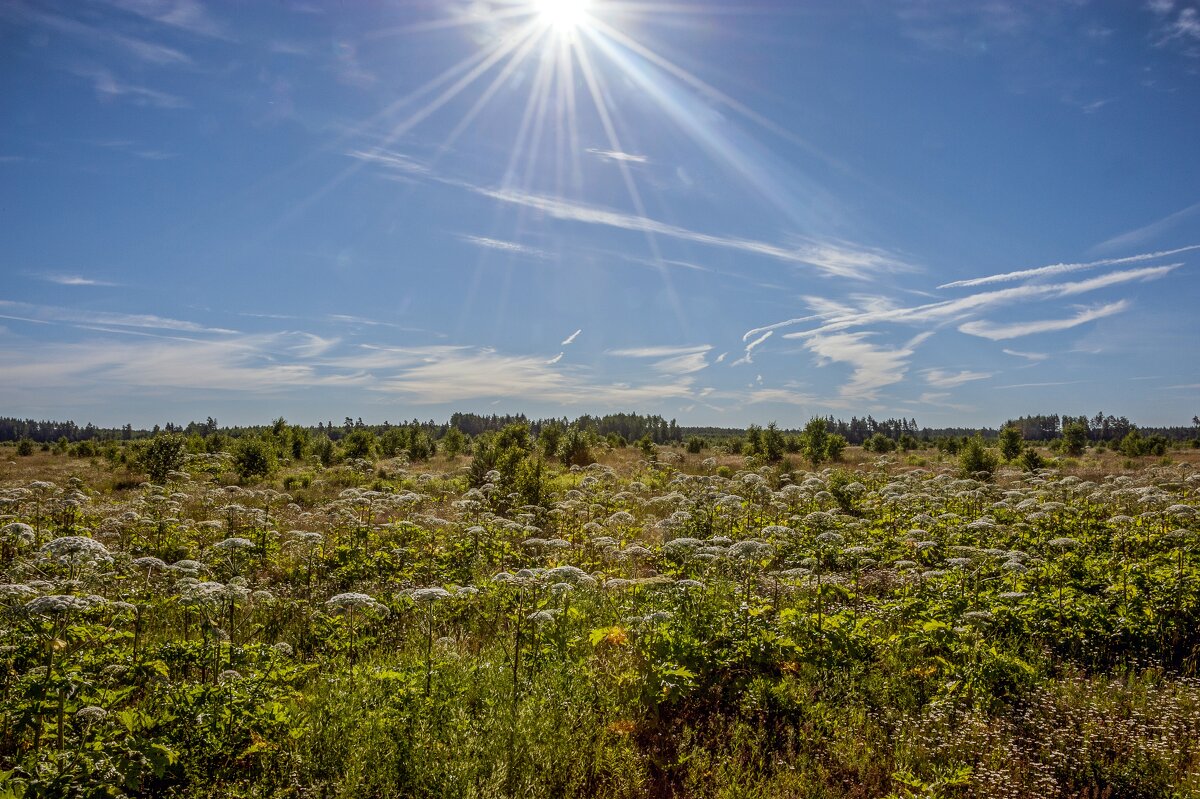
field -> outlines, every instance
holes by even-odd
[[[1200,797],[1200,474],[1193,451],[1131,461],[1110,453],[1048,463],[1038,473],[1002,466],[989,478],[963,476],[956,460],[931,451],[877,456],[852,447],[842,461],[818,470],[664,447],[606,451],[588,467],[538,462],[532,499],[528,474],[518,491],[503,465],[481,474],[469,456],[294,466],[257,483],[237,480],[226,454],[194,454],[159,485],[109,461],[42,452],[21,458],[6,446],[0,459],[0,797],[1088,797]]]

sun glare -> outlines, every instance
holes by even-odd
[[[539,19],[553,30],[563,33],[569,33],[585,25],[588,21],[592,0],[531,0],[534,9]]]

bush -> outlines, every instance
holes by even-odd
[[[848,442],[845,437],[839,434],[830,434],[827,440],[825,452],[828,459],[834,462],[840,461]]]
[[[705,441],[701,437],[693,435],[688,438],[686,442],[686,451],[691,454],[698,454],[705,448]]]
[[[1007,425],[1000,431],[999,438],[1000,452],[1005,461],[1011,461],[1022,454],[1023,437],[1020,429],[1017,426]]]
[[[268,443],[257,437],[239,438],[234,445],[232,454],[234,469],[240,479],[245,480],[255,477],[264,477],[270,474],[275,468],[275,462],[274,453]]]
[[[364,429],[356,429],[342,439],[342,447],[344,458],[351,459],[373,460],[376,449],[376,437],[372,431]]]
[[[1032,447],[1026,447],[1022,452],[1020,460],[1021,466],[1024,471],[1031,472],[1037,471],[1045,466],[1044,458]]]
[[[896,442],[882,433],[877,432],[863,443],[863,449],[869,452],[881,454],[892,452],[896,449]]]
[[[980,479],[990,479],[998,464],[998,457],[987,448],[982,438],[976,436],[967,442],[959,457],[960,469],[964,476]]]
[[[186,452],[186,440],[178,435],[169,434],[156,436],[141,447],[135,462],[149,477],[151,482],[160,484],[166,482],[170,472],[179,470],[183,466]]]
[[[587,434],[576,426],[571,426],[560,436],[557,448],[557,454],[564,466],[584,466],[593,462],[589,447]]]
[[[33,454],[35,447],[35,443],[32,439],[26,438],[22,438],[17,445],[17,455],[24,457],[30,456]]]
[[[1068,455],[1074,457],[1082,455],[1086,448],[1088,429],[1086,424],[1080,421],[1076,421],[1067,424],[1063,427],[1062,440],[1063,451]]]

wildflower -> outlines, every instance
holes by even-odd
[[[30,586],[23,584],[0,584],[0,601],[27,600],[38,595],[38,591]]]
[[[256,544],[248,539],[239,537],[230,537],[218,542],[213,545],[214,549],[229,553],[247,551],[255,548]]]
[[[24,605],[26,611],[33,615],[48,616],[64,615],[71,612],[89,610],[92,604],[86,599],[70,595],[49,595],[36,597]]]
[[[555,621],[556,615],[556,611],[552,609],[543,609],[532,613],[527,616],[527,620],[538,626]]]
[[[153,557],[140,557],[132,560],[132,566],[152,572],[155,570],[163,571],[168,568],[167,564],[159,558]]]
[[[13,522],[0,529],[0,536],[6,541],[14,545],[21,546],[26,546],[33,543],[35,539],[35,531],[30,525],[19,522]]]
[[[735,560],[744,561],[757,561],[769,559],[774,553],[774,549],[769,544],[752,539],[748,539],[736,543],[729,548],[728,557]]]
[[[431,604],[451,596],[450,592],[440,587],[430,587],[426,588],[415,589],[410,595],[413,601],[418,604]]]
[[[336,595],[325,601],[325,606],[335,611],[350,610],[364,610],[373,611],[386,609],[372,597],[364,593],[349,592]]]
[[[107,717],[108,713],[105,709],[98,706],[90,705],[79,709],[75,714],[75,719],[82,724],[89,725],[102,721]]]
[[[106,563],[112,563],[112,556],[104,545],[94,539],[84,536],[65,536],[53,540],[43,545],[41,550],[44,555],[62,563],[76,565]]]
[[[663,554],[672,559],[683,559],[688,557],[700,548],[704,544],[699,539],[684,537],[680,537],[667,542],[662,547]]]
[[[590,576],[580,568],[570,565],[563,565],[546,570],[542,575],[543,580],[554,582],[563,582],[573,584],[585,584],[592,580]]]

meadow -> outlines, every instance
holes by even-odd
[[[664,446],[593,451],[588,465],[503,457],[349,458],[323,466],[311,461],[251,479],[239,478],[229,452],[194,452],[152,483],[130,463],[44,452],[20,457],[7,445],[0,452],[0,797],[1065,797],[1200,797],[1200,475],[1194,451],[1127,460],[1110,453],[1046,460],[1035,472],[1011,462],[990,473],[964,473],[958,458],[933,452],[874,454],[855,448],[823,467]]]

